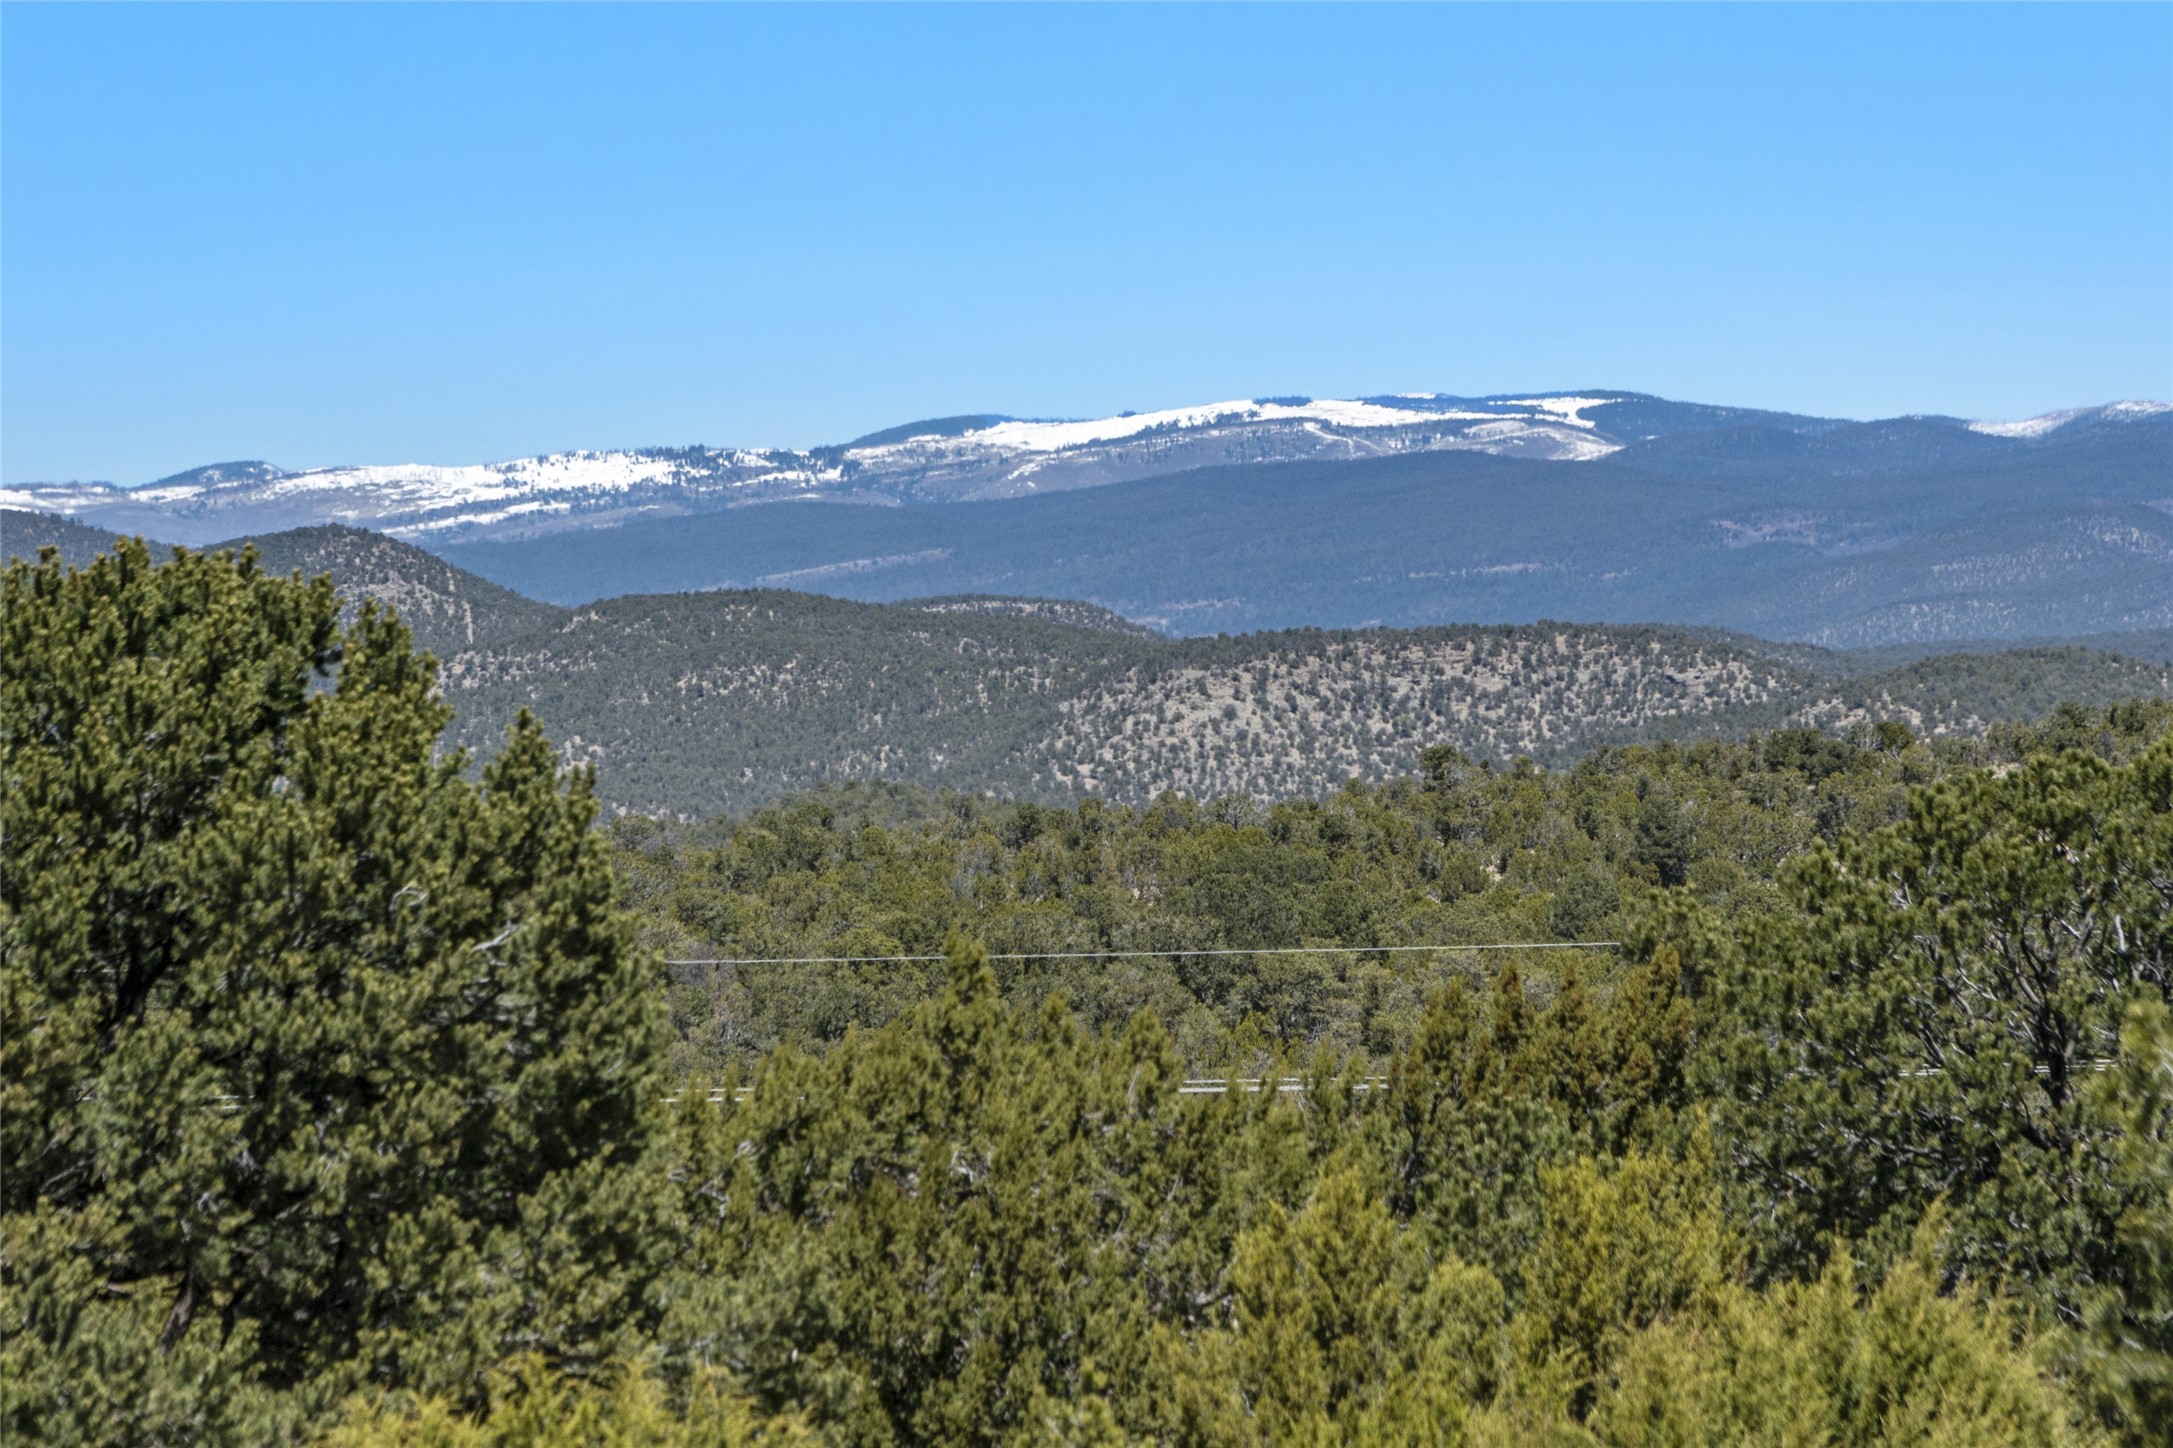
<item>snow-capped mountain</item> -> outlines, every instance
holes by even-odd
[[[2123,423],[2173,411],[2173,404],[2144,400],[2125,400],[2102,406],[2065,409],[2015,421],[1976,421],[1969,424],[1970,430],[1988,435],[2011,438],[2039,438],[2055,431],[2089,423]]]
[[[1481,398],[1404,394],[1345,400],[1266,397],[1074,422],[974,416],[896,427],[841,446],[804,451],[699,447],[563,453],[492,464],[362,466],[290,472],[262,462],[216,464],[133,489],[103,484],[36,484],[0,490],[0,506],[62,514],[106,528],[192,544],[318,523],[346,523],[429,543],[522,536],[793,499],[897,505],[996,499],[1122,482],[1209,466],[1365,458],[1426,451],[1462,450],[1573,464],[1604,457],[1634,443],[1671,434],[1753,426],[1815,436],[1846,425],[1834,420],[1676,402],[1633,393],[1590,391]],[[2087,420],[2114,422],[2166,410],[2162,403],[2120,403],[2016,423],[1967,423],[1978,432],[2027,443]]]

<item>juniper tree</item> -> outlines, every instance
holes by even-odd
[[[2136,1001],[2163,1001],[2173,981],[2173,738],[2116,767],[2082,753],[2038,757],[2006,776],[1970,771],[1913,795],[1902,822],[1806,857],[1788,880],[1789,910],[1758,920],[1702,968],[1713,971],[1703,1083],[1717,1102],[1767,1273],[1815,1272],[1835,1240],[1854,1240],[1878,1252],[1899,1252],[1934,1199],[1947,1198],[1953,1218],[1944,1246],[1949,1270],[2032,1285],[2069,1316],[2092,1289],[2121,1275],[2116,1225],[2139,1191],[2116,1171],[2117,1129],[2091,1104],[2088,1082],[2118,1051],[2123,1010]],[[1685,961],[1709,955],[1721,937],[1686,915],[1679,930]]]
[[[2142,1445],[2173,1422],[2173,1014],[2162,1001],[2144,1000],[2130,1005],[2123,1026],[2118,1063],[2090,1085],[2096,1104],[2119,1132],[2115,1180],[2132,1191],[2133,1202],[2118,1224],[2119,1272],[2088,1301],[2083,1330],[2074,1336],[2071,1364],[2104,1420],[2121,1433],[2123,1442]]]
[[[450,713],[402,624],[369,606],[344,630],[329,582],[267,577],[250,555],[152,554],[133,541],[76,572],[52,557],[8,569],[0,627],[0,771],[5,778],[0,865],[0,1207],[5,1209],[5,1427],[26,1440],[275,1437],[273,1394],[299,1412],[360,1382],[465,1388],[481,1365],[514,1348],[581,1363],[638,1324],[661,1033],[647,967],[617,912],[586,776],[565,774],[536,725],[523,717],[477,784],[435,746]]]

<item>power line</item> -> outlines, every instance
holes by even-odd
[[[1088,959],[1224,957],[1299,954],[1367,954],[1477,952],[1523,950],[1588,950],[1620,948],[1621,941],[1547,942],[1485,944],[1312,947],[1222,948],[1171,950],[1111,950],[990,954],[989,960],[1006,962]],[[662,963],[672,966],[725,966],[882,963],[930,963],[948,960],[947,954],[885,956],[667,959]]]
[[[1280,1094],[1300,1094],[1310,1089],[1310,1081],[1303,1077],[1194,1076],[1182,1078],[1176,1090],[1179,1095],[1213,1095],[1270,1091]],[[745,1084],[730,1088],[710,1086],[702,1097],[710,1105],[747,1101],[755,1094],[756,1086]],[[253,1103],[253,1098],[235,1094],[214,1094],[209,1098],[215,1110],[228,1114],[238,1113]],[[1359,1093],[1386,1091],[1390,1078],[1386,1075],[1365,1075],[1349,1083],[1351,1089]],[[2093,1074],[2112,1070],[2120,1065],[2118,1058],[2086,1058],[2070,1065]],[[1900,1070],[1891,1079],[1928,1078],[1944,1074],[1942,1067],[1931,1066]],[[683,1089],[659,1098],[665,1104],[678,1104],[687,1098]],[[2051,1076],[2051,1066],[2037,1063],[2031,1070],[2039,1079]]]
[[[1176,1090],[1182,1096],[1262,1093],[1301,1094],[1312,1088],[1308,1078],[1293,1076],[1271,1078],[1234,1076],[1183,1077]],[[757,1088],[750,1084],[732,1088],[710,1087],[703,1098],[711,1105],[745,1102],[753,1097]],[[1366,1075],[1348,1083],[1350,1089],[1358,1093],[1386,1092],[1391,1078],[1384,1075]],[[2075,1067],[2093,1073],[2113,1070],[2120,1064],[2116,1058],[2095,1058],[2073,1063]],[[1899,1071],[1891,1080],[1923,1078],[1945,1074],[1940,1067],[1925,1067]],[[2033,1074],[2041,1079],[2052,1074],[2049,1065],[2039,1064],[2033,1067]],[[686,1098],[683,1091],[660,1098],[666,1104],[678,1104]]]
[[[1246,1077],[1185,1077],[1178,1084],[1177,1095],[1220,1095],[1234,1092],[1252,1094],[1268,1091],[1280,1094],[1300,1094],[1310,1089],[1311,1083],[1304,1077],[1289,1076],[1276,1078]],[[709,1087],[702,1099],[713,1106],[747,1101],[756,1093],[754,1085],[742,1085],[733,1088]],[[1386,1091],[1390,1078],[1384,1075],[1368,1075],[1349,1083],[1352,1090],[1361,1093]],[[661,1097],[663,1104],[676,1105],[687,1099],[684,1091]]]

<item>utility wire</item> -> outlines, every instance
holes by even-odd
[[[990,954],[990,961],[1023,961],[1136,958],[1181,958],[1309,954],[1362,954],[1476,952],[1520,950],[1587,950],[1620,948],[1621,941],[1551,942],[1497,944],[1239,948],[1164,950],[1113,950]],[[667,959],[663,963],[670,966],[723,966],[940,962],[950,958],[942,954],[889,956]]]
[[[1292,1076],[1273,1078],[1233,1076],[1184,1077],[1177,1088],[1180,1095],[1216,1095],[1234,1092],[1253,1093],[1269,1090],[1284,1094],[1302,1093],[1310,1087],[1307,1078]],[[746,1101],[755,1094],[755,1085],[745,1084],[735,1088],[709,1087],[703,1098],[711,1105]],[[235,1094],[215,1094],[209,1098],[217,1110],[230,1114],[243,1110],[253,1099]],[[1362,1093],[1386,1090],[1390,1079],[1383,1075],[1367,1075],[1352,1082],[1352,1089]],[[2117,1058],[2090,1058],[2073,1064],[2092,1073],[2112,1070],[2120,1064]],[[1897,1072],[1898,1079],[1924,1078],[1944,1074],[1940,1067],[1924,1067]],[[687,1097],[683,1090],[659,1098],[665,1104],[678,1104]],[[2051,1075],[2051,1067],[2041,1064],[2033,1066],[2033,1074],[2041,1078]]]
[[[1270,1091],[1280,1094],[1298,1094],[1310,1089],[1308,1078],[1293,1076],[1274,1078],[1230,1076],[1216,1077],[1183,1077],[1176,1090],[1178,1095],[1214,1095]],[[756,1088],[750,1084],[734,1088],[710,1087],[704,1098],[711,1105],[746,1101],[754,1095]],[[1383,1075],[1367,1075],[1349,1084],[1358,1093],[1385,1091],[1391,1078]],[[2097,1058],[2074,1063],[2082,1069],[2093,1073],[2113,1070],[2119,1063],[2115,1058]],[[1940,1067],[1926,1067],[1897,1072],[1897,1079],[1925,1078],[1944,1074]],[[660,1098],[665,1104],[676,1104],[685,1099],[684,1091]],[[2040,1078],[2050,1076],[2050,1067],[2041,1064],[2033,1067],[2033,1074]],[[216,1098],[223,1101],[237,1098]]]
[[[1278,1078],[1240,1077],[1188,1077],[1181,1080],[1177,1089],[1178,1095],[1216,1095],[1234,1092],[1253,1093],[1268,1091],[1285,1094],[1301,1093],[1309,1088],[1308,1079],[1291,1076]],[[703,1098],[710,1105],[746,1101],[754,1095],[755,1086],[742,1085],[734,1088],[710,1087]],[[1361,1093],[1386,1090],[1390,1077],[1370,1074],[1351,1083],[1351,1089]],[[687,1098],[684,1091],[660,1098],[664,1104],[678,1104]]]

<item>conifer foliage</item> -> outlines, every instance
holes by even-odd
[[[1995,773],[1889,732],[1848,746],[1802,730],[1739,746],[1607,752],[1567,777],[1428,754],[1424,777],[1271,808],[1166,798],[1141,811],[910,800],[906,819],[874,818],[887,795],[818,796],[684,849],[651,824],[620,830],[630,916],[589,789],[524,717],[485,769],[438,748],[448,712],[402,624],[367,606],[344,625],[329,585],[266,577],[249,554],[151,556],[132,543],[73,573],[52,558],[8,570],[0,629],[0,1432],[11,1442],[558,1448],[644,1444],[1906,1444],[2160,1443],[2173,1395],[2173,1021],[2166,1004],[2173,895],[2173,745],[2158,714],[2083,722],[2090,748]],[[1359,957],[1404,939],[1531,939],[1550,928],[1629,941],[1625,953],[1422,976]],[[769,1040],[743,977],[671,978],[635,932],[671,946],[878,956],[768,979]],[[991,958],[985,936],[1014,947],[1167,951],[1170,972]],[[1325,959],[1251,965],[1206,950],[1296,939]]]
[[[572,1363],[597,1356],[637,1324],[659,1020],[612,893],[585,777],[564,775],[538,729],[524,718],[476,787],[435,744],[448,714],[402,624],[371,608],[342,630],[331,586],[265,576],[249,556],[179,554],[159,565],[135,542],[72,572],[53,558],[7,571],[1,637],[6,852],[0,859],[0,1011],[4,1011],[5,1427],[20,1441],[237,1441],[277,1436],[281,1418],[370,1382],[458,1388],[514,1347]]]
[[[2071,1311],[2086,1287],[2119,1276],[2116,1224],[2135,1198],[2117,1167],[2119,1127],[2095,1101],[2091,1078],[2122,1056],[2123,1012],[2133,1003],[2163,1002],[2173,979],[2173,738],[2116,767],[2081,752],[2039,757],[2005,775],[1969,770],[1915,796],[1901,821],[1802,859],[1786,885],[1793,907],[1758,918],[1730,937],[1710,1037],[1711,1094],[1732,1126],[1747,1201],[1756,1203],[1765,1260],[1779,1271],[1813,1269],[1837,1238],[1905,1240],[1927,1201],[1944,1197],[1954,1215],[1950,1248],[1956,1269],[2032,1285]]]

